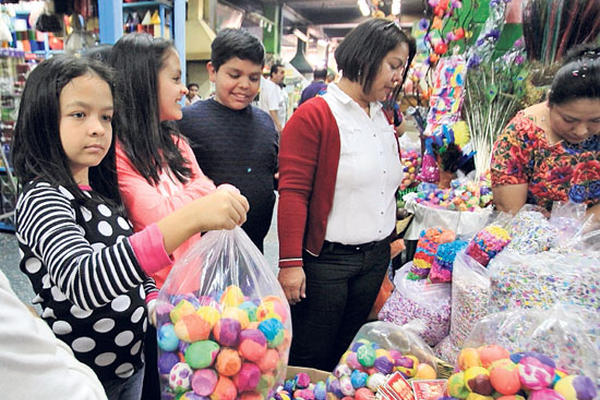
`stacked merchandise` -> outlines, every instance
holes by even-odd
[[[453,264],[457,252],[464,248],[468,242],[461,240],[456,240],[454,232],[438,228],[431,228],[422,232],[417,247],[413,262],[409,262],[396,272],[394,279],[395,289],[382,308],[378,316],[379,320],[390,322],[400,326],[411,323],[418,322],[418,334],[428,345],[433,346],[448,335],[451,311],[451,284]]]
[[[500,217],[496,222],[483,229],[472,238],[464,251],[457,254],[454,262],[452,278],[452,309],[449,335],[437,344],[435,351],[438,356],[445,360],[453,360],[473,328],[473,324],[488,314],[489,303],[491,294],[489,272],[487,267],[489,262],[510,243],[511,237],[503,226],[505,224]]]

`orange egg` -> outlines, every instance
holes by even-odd
[[[436,371],[435,371],[433,367],[428,364],[424,363],[420,363],[417,367],[415,376],[413,377],[416,379],[436,379],[437,377]]]
[[[479,358],[483,367],[487,368],[495,361],[503,359],[507,359],[510,357],[510,353],[504,348],[498,345],[486,345],[478,349]]]

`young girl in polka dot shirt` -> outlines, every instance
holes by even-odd
[[[42,307],[42,317],[58,337],[69,345],[78,359],[92,368],[102,383],[109,399],[139,399],[144,368],[142,350],[148,319],[147,312],[157,295],[156,285],[149,275],[172,263],[170,253],[195,233],[216,229],[231,229],[245,221],[248,205],[246,199],[234,190],[221,189],[194,201],[135,234],[124,215],[115,173],[115,151],[111,121],[114,113],[111,73],[106,67],[91,59],[57,56],[43,62],[30,74],[24,90],[14,137],[13,158],[15,172],[22,186],[15,213],[19,246],[22,256],[20,268],[28,276],[37,295],[32,302]],[[6,368],[25,368],[17,365]]]

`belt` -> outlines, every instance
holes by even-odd
[[[389,238],[386,238],[379,241],[375,241],[362,244],[350,245],[343,244],[335,242],[324,241],[322,251],[334,251],[357,252],[364,252],[372,249],[376,246],[384,243],[389,244]]]

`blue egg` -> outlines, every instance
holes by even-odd
[[[359,370],[353,370],[353,371],[350,376],[351,381],[352,385],[355,389],[366,386],[366,382],[368,377],[368,374]]]
[[[178,349],[179,341],[175,333],[173,324],[168,323],[160,327],[160,328],[157,332],[157,338],[158,344],[161,349],[165,351],[174,351]]]

